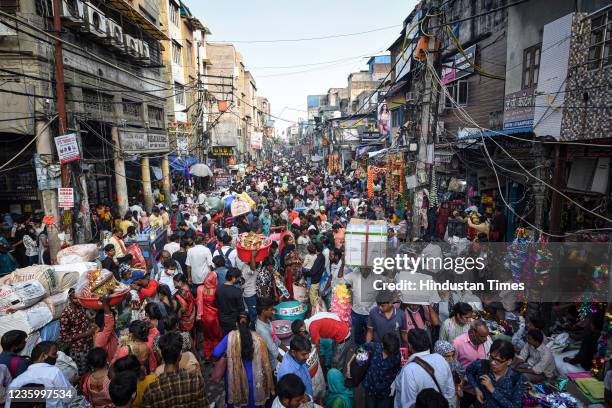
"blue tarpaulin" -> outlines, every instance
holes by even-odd
[[[169,165],[172,170],[183,171],[187,168],[187,169],[193,165],[199,162],[197,158],[193,156],[183,156],[169,155]]]

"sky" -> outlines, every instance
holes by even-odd
[[[251,71],[257,83],[258,95],[267,97],[271,105],[273,115],[292,121],[307,117],[306,108],[306,95],[325,94],[330,87],[346,87],[349,73],[367,68],[367,56],[385,53],[387,48],[399,37],[402,22],[416,4],[416,0],[250,0],[219,1],[183,0],[198,19],[213,32],[208,37],[209,42],[232,42],[242,55],[247,69]],[[247,43],[240,41],[293,39],[362,32],[391,26],[396,26],[382,30],[353,36],[320,40],[295,42]],[[275,118],[277,130],[282,130],[292,124]],[[319,65],[307,65],[329,61],[336,61]]]

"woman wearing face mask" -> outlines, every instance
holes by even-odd
[[[469,365],[466,370],[467,380],[475,390],[476,394],[476,398],[483,408],[522,408],[523,387],[524,377],[512,369],[511,366],[515,353],[514,347],[510,342],[503,340],[497,340],[492,343],[488,360],[478,360]]]
[[[440,340],[435,343],[434,348],[434,353],[440,354],[445,358],[449,365],[452,373],[455,386],[456,398],[459,398],[463,396],[463,390],[462,388],[464,380],[465,374],[465,369],[463,369],[455,357],[455,349],[453,345],[447,341]],[[457,403],[456,406],[460,406]]]

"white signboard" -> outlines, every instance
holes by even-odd
[[[74,200],[73,189],[71,188],[59,188],[58,191],[58,206],[61,208],[73,208],[74,206]]]
[[[251,148],[256,149],[260,149],[262,148],[263,138],[263,133],[261,132],[252,132],[251,135]]]
[[[61,164],[68,163],[80,159],[80,155],[79,148],[77,141],[76,135],[75,133],[56,137],[55,140],[56,147]]]

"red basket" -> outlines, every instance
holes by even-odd
[[[98,298],[89,298],[76,296],[76,298],[80,304],[84,307],[89,309],[100,310],[104,308],[102,301]],[[130,291],[127,289],[121,292],[116,293],[108,297],[109,302],[109,306],[115,306],[119,304],[126,298]]]
[[[268,240],[265,245],[261,247],[257,250],[258,249],[248,249],[241,246],[239,242],[236,243],[236,247],[238,256],[240,260],[247,263],[251,261],[251,255],[253,251],[257,251],[257,254],[255,258],[255,262],[263,262],[267,258],[269,254],[269,250],[273,240]]]

